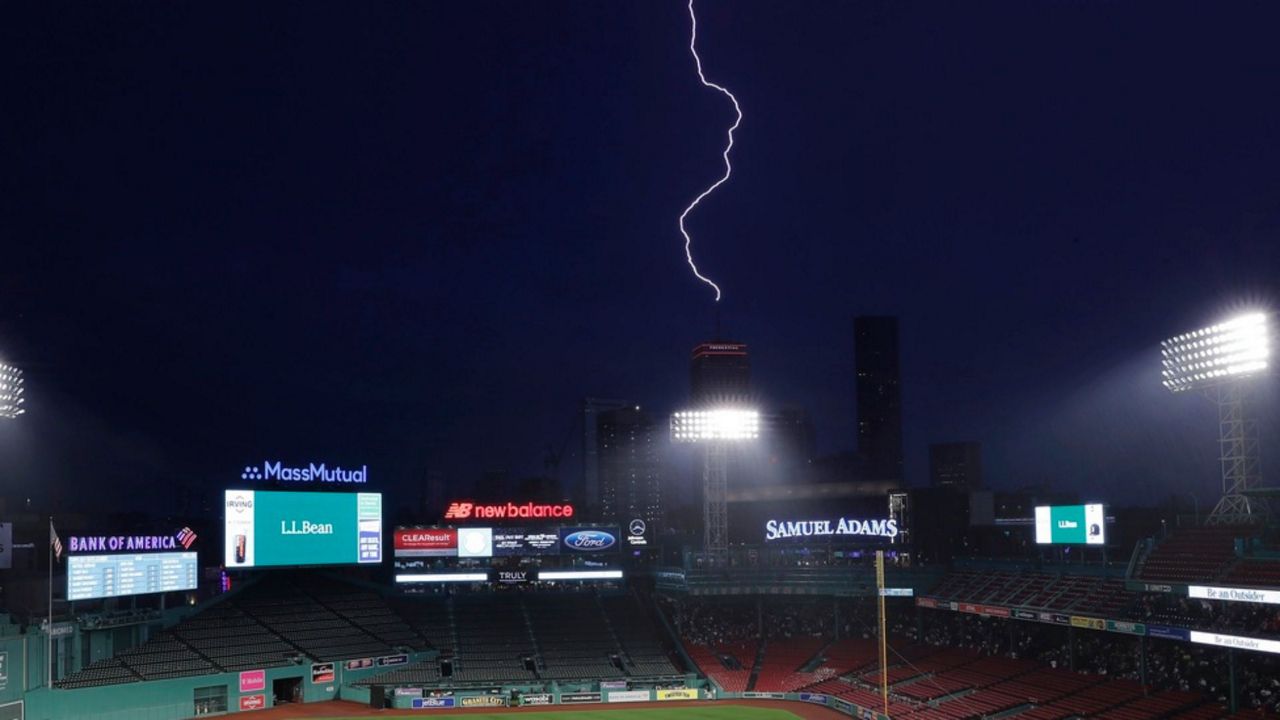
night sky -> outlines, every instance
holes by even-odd
[[[488,469],[540,473],[544,447],[564,443],[583,395],[628,398],[664,415],[686,398],[688,350],[713,334],[712,292],[689,274],[675,220],[686,203],[717,176],[731,105],[696,80],[685,4],[673,2],[191,3],[6,3],[0,15],[0,354],[27,369],[28,415],[0,426],[0,493],[71,507],[133,507],[173,486],[238,484],[241,467],[268,459],[369,465],[373,485],[395,493],[434,469],[464,492]],[[999,488],[1042,482],[1112,502],[1151,502],[1189,491],[1211,505],[1218,471],[1214,406],[1196,395],[1170,396],[1159,385],[1158,341],[1247,307],[1275,307],[1280,268],[1280,5],[1272,3],[1088,3],[700,2],[699,46],[709,78],[733,89],[744,109],[732,178],[690,220],[699,267],[724,287],[724,334],[751,344],[757,390],[768,403],[809,409],[824,453],[854,448],[852,315],[896,314],[901,320],[908,481],[926,483],[928,442],[969,439],[984,442],[988,481]],[[1280,467],[1274,380],[1257,387],[1265,423],[1264,468]]]

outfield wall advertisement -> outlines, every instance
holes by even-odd
[[[376,564],[382,561],[382,501],[379,493],[279,492],[244,490],[228,490],[225,494],[225,565],[229,568],[354,564]]]

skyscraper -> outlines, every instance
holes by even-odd
[[[980,490],[983,484],[982,475],[981,444],[977,442],[950,442],[929,445],[930,483],[932,487],[950,487],[962,490]]]
[[[659,439],[664,436],[651,416],[636,406],[600,412],[598,416],[597,436],[599,449],[598,462],[601,517],[607,520],[616,520],[625,528],[632,519],[642,519],[651,528],[660,528],[663,520],[663,502],[661,484],[661,466],[659,456]]]
[[[890,316],[859,316],[854,318],[858,450],[871,476],[886,479],[903,479],[903,450],[898,325],[897,318]]]
[[[599,508],[600,496],[599,455],[600,451],[598,434],[599,426],[598,420],[601,413],[625,407],[627,404],[620,400],[587,397],[583,399],[582,412],[583,448],[583,484],[582,493],[588,507],[594,511]]]
[[[731,341],[718,340],[700,344],[693,349],[690,366],[691,400],[694,405],[745,401],[751,397],[750,363],[746,344]]]

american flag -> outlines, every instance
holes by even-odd
[[[196,540],[198,535],[188,527],[185,527],[177,533],[177,539],[182,545],[184,549],[189,549]]]
[[[51,521],[50,525],[51,539],[51,544],[56,558],[60,563],[61,556],[63,552],[63,545]]]

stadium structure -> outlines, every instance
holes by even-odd
[[[1208,517],[1109,507],[1105,498],[1082,498],[1036,490],[996,494],[973,482],[909,489],[892,479],[734,488],[734,451],[720,446],[703,480],[720,509],[713,553],[705,528],[657,527],[652,517],[603,517],[569,501],[454,499],[418,525],[389,526],[366,468],[246,466],[237,485],[219,493],[220,514],[182,527],[103,527],[101,518],[22,516],[0,525],[6,614],[0,616],[0,720],[173,719],[239,713],[271,717],[449,714],[451,710],[586,707],[604,711],[650,703],[675,711],[686,703],[725,709],[719,717],[750,717],[749,704],[772,704],[795,716],[907,720],[1206,720],[1274,716],[1280,708],[1280,526],[1267,508],[1272,494],[1253,474],[1255,447],[1239,448],[1237,385],[1223,412],[1224,499]],[[1175,338],[1165,374],[1174,389],[1202,384],[1211,330]]]
[[[669,548],[662,533],[621,521],[579,522],[573,504],[454,502],[436,523],[383,529],[377,493],[229,490],[224,497],[223,537],[203,548],[191,527],[160,534],[94,534],[66,525],[53,531],[64,556],[54,561],[52,613],[17,609],[0,623],[0,705],[5,719],[176,718],[288,708],[331,701],[346,713],[574,704],[791,702],[802,714],[946,720],[1017,717],[1028,720],[1185,718],[1199,720],[1274,713],[1280,651],[1280,553],[1274,525],[1194,524],[1143,534],[1142,519],[1092,504],[1040,506],[1025,496],[1026,516],[989,518],[977,507],[957,526],[922,520],[947,507],[978,506],[989,493],[905,491],[874,499],[766,505],[783,516],[738,527],[757,541],[732,544],[728,562],[703,566],[698,553]],[[981,548],[981,555],[925,562],[922,549],[932,543]],[[206,550],[215,560],[192,568],[183,561]],[[632,553],[640,544],[664,549],[659,553]]]

